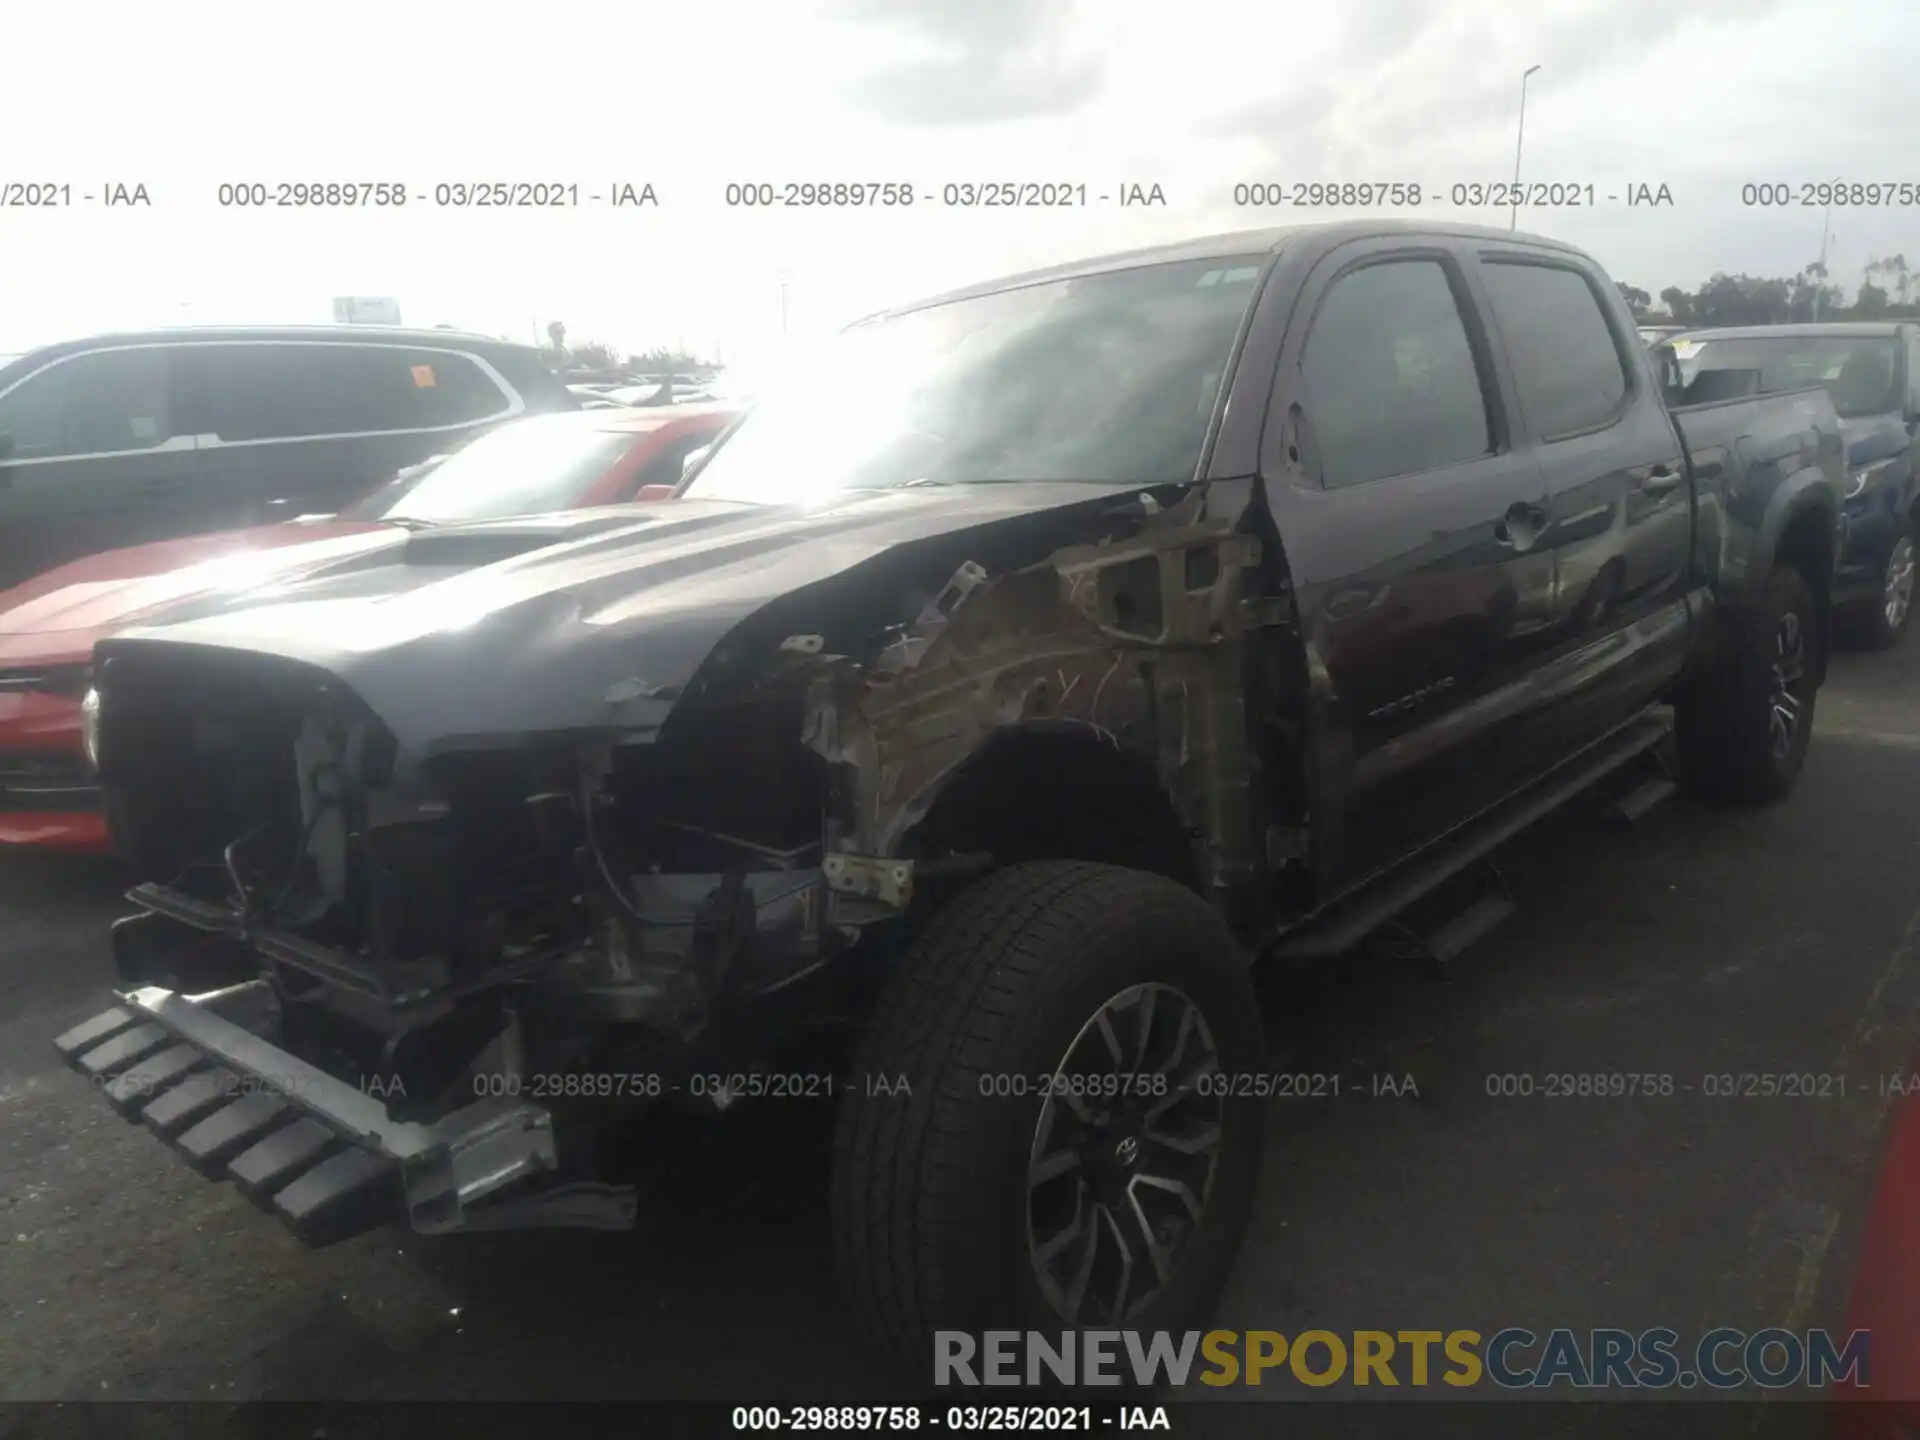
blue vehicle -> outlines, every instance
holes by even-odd
[[[1883,649],[1901,642],[1913,617],[1917,523],[1920,519],[1914,458],[1914,434],[1920,427],[1920,325],[1910,322],[1855,323],[1694,330],[1672,339],[1686,382],[1682,403],[1689,405],[1823,385],[1832,397],[1847,448],[1846,545],[1833,592],[1836,614],[1857,623],[1864,639]]]

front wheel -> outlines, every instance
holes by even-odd
[[[1056,1337],[1088,1328],[1195,1329],[1215,1302],[1249,1218],[1262,1140],[1261,1108],[1228,1078],[1257,1072],[1264,1043],[1246,960],[1219,914],[1189,890],[1155,875],[1074,861],[1011,866],[980,881],[938,914],[908,953],[878,1007],[844,1100],[836,1139],[832,1202],[837,1258],[847,1293],[873,1341],[905,1366],[930,1374],[936,1331],[1035,1330]]]
[[[1737,617],[1738,633],[1725,660],[1694,678],[1676,702],[1676,733],[1683,781],[1703,797],[1736,804],[1766,804],[1782,799],[1792,789],[1804,764],[1814,718],[1821,637],[1813,595],[1802,575],[1787,565],[1778,565],[1767,581],[1757,613]]]

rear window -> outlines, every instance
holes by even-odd
[[[207,431],[228,442],[302,438],[457,427],[501,416],[511,408],[510,396],[470,357],[460,353],[393,346],[286,342],[205,345],[183,352]]]
[[[1840,416],[1856,417],[1896,411],[1902,406],[1898,380],[1898,341],[1893,337],[1804,336],[1785,331],[1776,336],[1703,340],[1691,346],[1684,360],[1687,381],[1681,403],[1696,404],[1819,386],[1827,389]]]
[[[1622,406],[1628,390],[1628,371],[1600,301],[1587,277],[1579,270],[1554,265],[1487,260],[1482,271],[1496,321],[1507,346],[1521,400],[1536,437],[1545,440],[1582,433],[1606,424]]]

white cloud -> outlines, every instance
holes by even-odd
[[[1531,63],[1524,174],[1595,186],[1598,208],[1523,216],[1522,225],[1590,246],[1618,277],[1650,289],[1701,283],[1714,269],[1787,274],[1819,250],[1821,212],[1742,208],[1743,180],[1920,180],[1920,144],[1905,99],[1920,10],[1871,0],[1530,0],[1162,0],[960,0],[911,8],[869,0],[536,8],[349,0],[308,9],[183,2],[24,8],[8,17],[10,64],[0,115],[9,143],[2,181],[145,182],[151,211],[0,211],[0,352],[115,324],[326,320],[334,294],[396,294],[410,323],[448,322],[527,338],[556,316],[579,338],[767,350],[778,338],[782,273],[796,330],[816,330],[883,303],[1011,268],[1194,234],[1312,217],[1232,207],[1235,180],[1411,180],[1432,187],[1510,177],[1519,73]],[[936,196],[946,180],[1161,184],[1168,209],[1139,210],[751,212],[725,206],[728,181],[905,181]],[[655,185],[659,210],[436,211],[435,181],[560,180],[600,194],[618,180]],[[216,204],[222,181],[399,180],[430,199],[392,212],[238,212]],[[1872,254],[1920,247],[1920,207],[1834,215],[1833,265],[1844,281]],[[1638,180],[1672,187],[1672,210],[1631,211],[1603,199]],[[1468,216],[1431,203],[1419,213],[1505,224],[1504,211]]]

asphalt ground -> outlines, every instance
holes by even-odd
[[[1215,1323],[1237,1329],[1675,1328],[1841,1326],[1890,1100],[1882,1080],[1919,1069],[1920,1041],[1920,642],[1889,655],[1837,655],[1803,780],[1789,802],[1764,812],[1721,812],[1673,800],[1630,828],[1572,810],[1520,842],[1502,861],[1521,911],[1440,977],[1404,964],[1361,963],[1273,1025],[1277,1070],[1340,1077],[1340,1098],[1274,1101],[1258,1212]],[[111,865],[8,856],[0,866],[0,1396],[9,1400],[328,1399],[851,1401],[886,1390],[834,1298],[817,1127],[771,1107],[670,1148],[634,1233],[540,1232],[426,1239],[389,1229],[322,1252],[307,1252],[229,1186],[201,1180],[59,1064],[48,1041],[104,1006],[105,934],[122,881]],[[1824,1075],[1825,1098],[1712,1095],[1721,1077]],[[1548,1075],[1669,1076],[1623,1098],[1548,1097]],[[1264,1394],[1300,1398],[1302,1387],[1278,1380]]]

